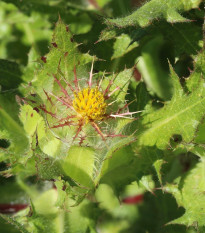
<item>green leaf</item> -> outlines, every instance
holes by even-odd
[[[85,199],[80,205],[73,207],[74,200],[67,198],[64,204],[64,209],[59,209],[56,205],[56,201],[60,199],[58,199],[58,192],[54,189],[49,189],[40,194],[32,200],[30,209],[29,214],[23,217],[23,219],[19,218],[18,220],[21,224],[25,224],[25,219],[28,224],[26,225],[29,232],[42,233],[50,232],[51,233],[59,233],[63,232],[74,233],[78,233],[76,232],[82,233],[91,232],[96,233],[95,228],[95,221],[97,216],[97,212],[94,205],[90,201]]]
[[[152,179],[152,176],[148,175],[149,176],[143,176],[139,182],[140,186],[141,186],[146,190],[152,193],[153,193],[154,185],[154,183]]]
[[[16,121],[12,119],[4,109],[0,108],[0,122],[1,130],[6,131],[6,133],[7,137],[5,139],[9,140],[9,141],[11,144],[9,148],[7,149],[11,152],[13,152],[16,157],[25,155],[26,151],[28,150],[29,144],[28,139],[23,129]]]
[[[2,51],[2,57],[17,61],[20,65],[21,64],[27,65],[27,54],[31,46],[34,46],[40,55],[42,55],[47,52],[48,42],[48,35],[51,34],[51,30],[52,24],[48,21],[47,10],[49,8],[48,6],[42,15],[34,8],[39,4],[32,2],[32,8],[30,2],[22,2],[22,4],[18,4],[18,2],[14,1],[5,1],[8,3],[1,2],[1,8],[3,12],[1,21],[4,22],[2,26],[6,26],[6,30],[2,29],[4,32],[2,35],[2,40],[4,41]]]
[[[82,72],[88,72],[87,69],[83,65],[87,63],[92,61],[91,56],[85,54],[80,54],[77,49],[78,45],[73,41],[73,37],[69,30],[69,28],[59,19],[56,25],[53,37],[51,42],[55,45],[51,48],[49,53],[45,56],[46,60],[33,83],[37,92],[43,100],[47,100],[44,91],[50,92],[56,89],[54,82],[53,74],[59,74],[59,72],[64,74],[64,78],[68,81],[74,80],[74,65],[81,64],[79,69],[77,69],[77,76],[79,76],[79,71],[82,75]]]
[[[44,180],[51,180],[55,179],[61,175],[65,174],[64,173],[62,167],[61,169],[60,161],[51,157],[49,157],[44,154],[39,150],[36,150],[35,153],[36,157],[35,162],[36,163],[35,166],[38,177]]]
[[[113,190],[109,185],[105,184],[100,184],[98,188],[95,193],[95,196],[97,200],[100,204],[100,208],[106,209],[109,213],[114,214],[119,207],[120,207],[120,203],[118,198],[115,195]]]
[[[115,101],[110,107],[108,105],[108,110],[107,110],[109,113],[109,110],[114,113],[121,107],[123,107],[125,103],[125,99],[130,81],[133,71],[132,69],[126,69],[117,74],[113,74],[112,76],[106,77],[103,79],[102,84],[102,89],[103,87],[104,91],[109,84],[109,81],[113,80],[113,83],[111,87],[109,92],[112,93],[113,90],[114,92],[110,98],[110,102]],[[117,87],[119,90],[114,91]]]
[[[19,123],[19,116],[18,118],[19,110],[19,106],[16,100],[16,94],[18,94],[18,92],[16,91],[11,91],[11,90],[9,91],[1,92],[0,95],[0,107],[14,120],[18,123]]]
[[[117,35],[117,31],[116,29],[112,29],[112,30],[108,28],[107,28],[103,30],[100,35],[98,42],[105,41],[115,38]]]
[[[65,182],[63,180],[59,179],[60,180],[55,181],[55,185],[57,189],[58,193],[58,198],[56,202],[56,206],[62,208],[63,208],[63,206],[65,202],[66,198],[66,194],[64,186],[65,186]]]
[[[180,12],[187,11],[193,8],[197,8],[201,1],[202,0],[194,0],[196,1],[189,0],[185,1],[175,0],[167,0],[163,1],[159,0],[151,0],[138,9],[130,15],[122,18],[112,19],[108,19],[104,22],[109,25],[112,25],[120,27],[136,26],[145,27],[149,25],[154,20],[162,18],[163,19],[167,20],[167,22],[173,23],[180,22],[184,22],[189,21],[181,15]]]
[[[30,138],[31,141],[32,139],[32,138],[36,131],[38,131],[39,140],[43,137],[45,133],[44,131],[45,126],[43,120],[43,118],[34,110],[33,109],[30,105],[26,105],[26,104],[21,106],[20,118],[22,122],[24,125],[24,129],[27,134]]]
[[[6,221],[8,223],[12,225],[14,225],[15,228],[19,230],[18,231],[14,231],[14,233],[17,232],[25,233],[29,233],[21,224],[17,222],[15,218],[11,217],[1,214],[0,213],[0,217]],[[10,229],[9,232],[13,233],[13,232],[12,228],[10,232]],[[6,233],[5,230],[4,232]]]
[[[196,136],[194,140],[197,144],[198,143],[204,144],[205,142],[205,119],[203,119],[202,123],[199,125]]]
[[[52,214],[56,214],[58,212],[58,208],[55,205],[57,198],[57,193],[55,189],[51,189],[44,192],[32,201],[35,207],[35,211],[39,214],[46,215]]]
[[[117,219],[118,223],[122,220],[124,220],[127,224],[125,225],[127,225],[133,221],[137,215],[137,208],[133,205],[125,205],[119,201],[122,199],[115,194],[115,190],[110,186],[106,184],[100,184],[95,193],[95,197],[99,205],[98,207],[103,210],[104,214],[108,212],[109,220],[112,220]],[[139,188],[135,186],[135,191]],[[125,188],[127,189],[127,185]],[[118,227],[118,224],[114,224],[117,225]],[[128,188],[131,189],[131,187]]]
[[[144,82],[140,82],[137,86],[136,91],[136,97],[137,101],[136,106],[136,110],[139,111],[144,110],[146,105],[147,105],[150,99],[150,97],[145,84]]]
[[[69,25],[70,29],[75,35],[82,34],[89,32],[91,30],[93,22],[90,17],[85,13],[81,13],[80,11],[80,14],[73,16],[72,15],[71,22]]]
[[[143,120],[143,123],[147,129],[140,135],[139,140],[139,145],[150,146],[156,145],[159,149],[165,149],[169,145],[169,141],[172,135],[181,135],[184,142],[190,142],[193,138],[196,130],[204,114],[205,110],[204,106],[205,100],[205,90],[204,85],[202,79],[199,83],[197,88],[189,95],[185,94],[180,84],[177,76],[171,68],[171,75],[175,89],[174,94],[170,102],[165,104],[165,106],[159,110],[152,113],[146,115]]]
[[[2,178],[1,176],[1,182],[0,199],[0,203],[16,203],[14,204],[20,203],[27,204],[28,200],[28,196],[26,194],[20,186],[16,181],[16,179],[11,179],[13,178],[7,179],[9,178]]]
[[[131,39],[128,34],[123,34],[118,37],[117,37],[113,47],[114,48],[114,52],[111,58],[111,59],[115,59],[120,57],[132,50],[138,46],[138,43],[137,42],[133,42],[133,44]]]
[[[195,90],[198,86],[200,81],[203,77],[203,80],[205,75],[205,70],[204,66],[205,62],[205,50],[202,50],[198,55],[194,57],[194,71],[192,71],[190,76],[187,80],[186,78],[186,88],[191,92]]]
[[[26,67],[24,68],[22,78],[27,84],[34,79],[35,79],[36,75],[36,69],[37,71],[40,67],[40,65],[37,61],[39,58],[39,53],[38,53],[36,48],[33,46],[30,50],[28,56],[28,63]],[[21,86],[20,89],[21,93],[23,93],[27,90],[25,90],[25,86]],[[29,90],[29,88],[26,89]]]
[[[107,184],[114,188],[114,189],[117,193],[121,192],[121,191],[124,187],[137,179],[138,179],[138,170],[136,169],[137,165],[137,159],[133,158],[133,159],[126,163],[121,165],[122,166],[117,166],[108,172],[101,178],[100,183],[105,184]]]
[[[65,217],[65,225],[67,226],[66,229],[68,229],[68,233],[88,233],[86,232],[96,233],[96,222],[98,214],[98,212],[94,204],[92,204],[89,200],[85,199],[80,205],[71,208],[71,212],[66,214]]]
[[[95,151],[94,150],[90,148],[73,146],[69,149],[68,154],[64,160],[62,160],[62,167],[64,170],[65,174],[69,176],[76,182],[86,187],[93,187],[94,183],[92,177],[94,170],[95,155]]]
[[[205,204],[205,198],[204,194],[205,186],[205,163],[203,159],[201,162],[200,162],[193,168],[183,176],[177,180],[177,184],[168,184],[164,187],[164,191],[171,193],[172,193],[176,200],[179,206],[181,206],[185,208],[185,214],[179,218],[172,221],[168,224],[184,224],[188,226],[196,225],[197,227],[200,226],[205,226],[204,216]]]
[[[41,150],[46,154],[50,156],[54,157],[58,156],[61,151],[62,144],[61,141],[56,138],[50,131],[46,130],[46,124],[42,116],[38,113],[29,105],[25,104],[26,105],[21,106],[20,119],[23,123],[24,129],[27,134],[29,138],[30,144],[31,142],[34,150],[36,146],[36,144],[38,144]]]
[[[132,161],[133,157],[132,151],[130,147],[131,146],[124,147],[121,149],[117,151],[115,151],[118,147],[117,145],[114,150],[110,153],[105,157],[105,161],[103,163],[101,171],[101,175],[102,177],[113,170],[126,164],[128,164]],[[125,155],[126,153],[126,157]]]
[[[160,160],[156,160],[153,165],[156,171],[160,184],[162,185],[162,176],[161,171],[162,165],[166,162],[162,159],[158,159]]]
[[[165,39],[169,41],[172,44],[175,51],[176,56],[182,55],[185,54],[190,54],[190,55],[194,54],[198,54],[201,48],[200,44],[200,40],[202,40],[201,27],[195,23],[190,23],[184,24],[186,23],[174,24],[167,24],[169,23],[163,24],[160,23],[153,28],[153,34],[155,30],[159,30],[161,34],[162,30],[164,35],[165,35]]]
[[[142,56],[137,59],[137,67],[142,75],[146,84],[147,84],[148,88],[153,92],[159,97],[166,100],[170,99],[171,93],[171,81],[168,75],[168,70],[165,69],[160,58],[160,54],[162,49],[163,42],[163,38],[161,36],[153,39],[154,40],[149,40],[149,41],[146,45],[142,47]]]
[[[19,218],[19,222],[24,224],[26,225],[27,228],[29,232],[42,233],[50,232],[52,233],[56,233],[60,232],[61,229],[64,228],[64,223],[62,226],[61,221],[64,216],[58,215],[58,209],[55,205],[55,203],[57,199],[57,194],[56,190],[52,189],[44,191],[37,196],[31,201],[31,205],[30,210],[23,218]],[[28,224],[26,224],[25,223],[25,221],[28,222]],[[26,213],[22,213],[22,215],[25,214]]]
[[[21,79],[21,75],[22,73],[17,63],[6,60],[0,59],[0,82],[1,90],[5,91],[6,90],[13,89],[17,88],[22,81]]]

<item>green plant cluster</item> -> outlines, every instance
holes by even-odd
[[[0,6],[0,232],[5,233],[93,233],[97,232],[106,233],[182,233],[205,232],[205,68],[205,41],[204,2],[200,0],[151,0],[147,1],[121,0],[1,0]],[[101,119],[84,123],[77,112],[77,119],[73,121],[73,98],[79,90],[88,87],[91,77],[93,87],[103,91],[107,106],[106,116]]]

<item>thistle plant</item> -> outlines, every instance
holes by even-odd
[[[32,83],[28,89],[26,96],[21,99],[23,103],[21,113],[22,118],[26,117],[27,123],[35,125],[31,134],[30,143],[34,146],[33,151],[34,155],[40,151],[49,156],[48,160],[53,160],[61,167],[54,177],[61,175],[69,176],[76,183],[90,188],[96,186],[104,173],[103,168],[105,160],[112,156],[113,152],[121,149],[121,147],[129,144],[135,140],[134,132],[136,131],[129,126],[136,121],[136,114],[139,112],[129,112],[129,106],[130,102],[126,101],[126,97],[129,83],[132,76],[132,69],[126,69],[118,74],[107,74],[104,72],[94,73],[94,58],[88,54],[80,54],[78,50],[78,46],[72,39],[72,35],[69,31],[68,27],[59,19],[54,34],[51,49],[41,62]],[[86,174],[85,178],[81,173],[82,166]],[[90,156],[90,160],[86,155],[86,151]],[[85,159],[87,168],[83,163]],[[82,163],[77,163],[79,158]],[[35,118],[40,119],[36,123]],[[35,165],[39,168],[39,162]],[[71,172],[73,168],[76,172]],[[77,164],[73,165],[76,160]]]
[[[58,79],[55,74],[52,74],[56,83],[57,83],[60,88],[60,92],[56,95],[50,92],[48,93],[44,90],[45,93],[52,107],[54,104],[50,97],[53,97],[62,105],[66,107],[65,112],[67,115],[64,119],[56,113],[48,111],[46,108],[40,106],[39,108],[43,110],[47,114],[56,119],[58,123],[53,123],[53,125],[48,124],[51,129],[65,127],[73,128],[76,129],[76,133],[72,140],[71,144],[78,138],[80,139],[78,144],[82,145],[84,139],[90,135],[83,134],[83,128],[89,123],[100,136],[101,136],[102,140],[106,142],[106,138],[111,137],[123,137],[126,135],[119,134],[115,134],[109,131],[113,130],[109,125],[106,128],[105,132],[98,126],[109,119],[124,118],[132,120],[132,115],[139,112],[129,112],[129,104],[125,103],[125,104],[122,108],[118,108],[117,112],[112,112],[112,106],[116,101],[111,98],[114,93],[119,90],[119,93],[121,88],[118,86],[111,91],[110,90],[114,84],[115,79],[116,75],[109,82],[105,89],[101,86],[103,81],[103,77],[97,84],[98,85],[93,84],[93,63],[92,66],[88,82],[83,82],[87,87],[81,86],[80,80],[78,80],[75,66],[73,71],[74,75],[74,80],[70,83],[62,76],[61,80]],[[62,80],[67,87],[63,88]]]
[[[0,4],[0,128],[0,173],[1,177],[0,200],[0,232],[48,233],[145,232],[155,233],[174,232],[186,233],[191,232],[205,232],[204,214],[205,210],[204,150],[205,140],[205,88],[204,5],[202,0],[159,0],[137,1],[139,8],[136,9],[136,1],[91,0],[66,1],[62,0],[48,1],[24,1],[2,0]]]

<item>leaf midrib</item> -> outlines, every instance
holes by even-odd
[[[155,126],[147,130],[143,135],[143,136],[150,133],[152,131],[156,130],[156,129],[161,127],[163,126],[175,118],[176,118],[180,115],[187,111],[188,111],[192,108],[193,108],[197,105],[201,103],[205,100],[205,96],[204,98],[199,101],[198,101],[192,105],[177,113],[167,119],[167,118],[163,121],[161,121]]]

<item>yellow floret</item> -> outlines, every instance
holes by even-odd
[[[79,113],[85,120],[87,124],[89,121],[102,120],[105,114],[107,105],[105,102],[105,100],[103,94],[99,91],[97,87],[95,88],[91,88],[87,87],[89,88],[85,88],[77,93],[75,93],[75,98],[73,101],[73,106],[77,113]]]

